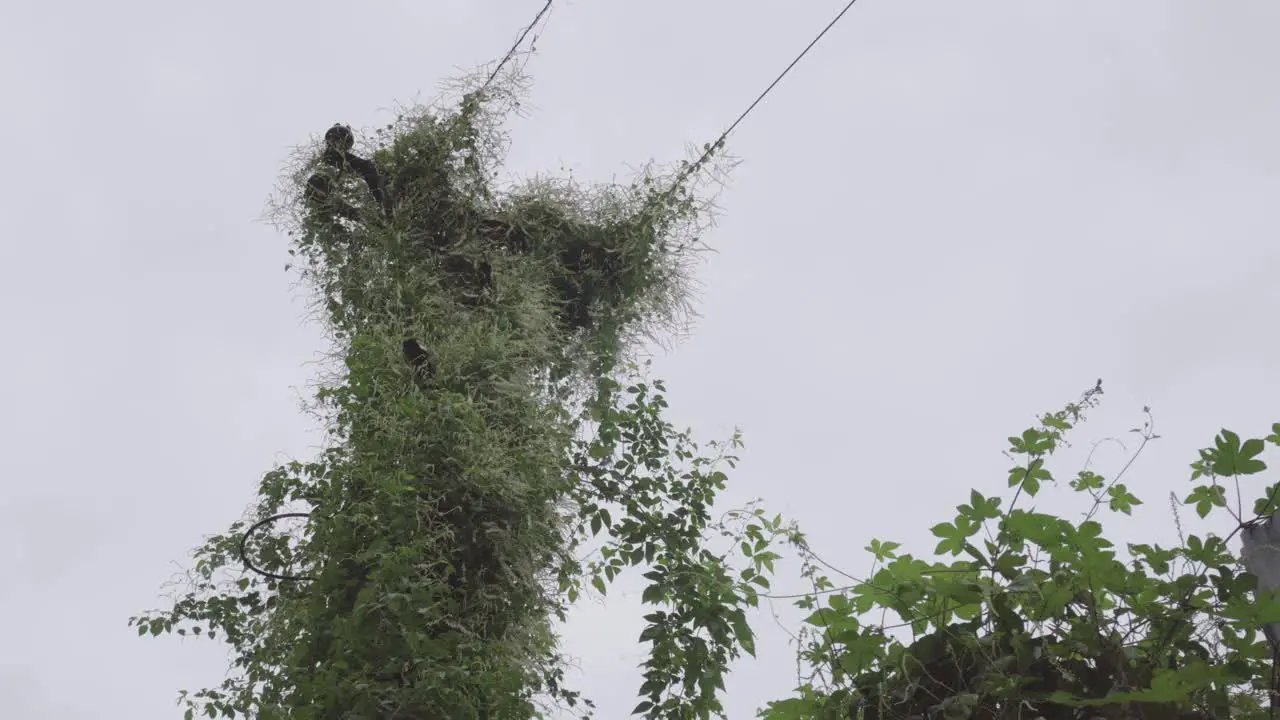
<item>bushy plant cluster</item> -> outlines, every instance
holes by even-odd
[[[414,109],[361,145],[338,125],[300,163],[288,196],[294,256],[316,295],[343,366],[318,392],[316,407],[329,422],[329,447],[313,462],[291,462],[265,474],[253,521],[305,502],[311,515],[297,537],[269,529],[253,535],[244,548],[256,567],[291,580],[239,572],[243,521],[199,547],[192,586],[170,610],[133,618],[140,632],[219,635],[231,645],[235,673],[220,686],[190,695],[188,714],[277,718],[530,718],[542,702],[579,703],[566,687],[552,627],[588,576],[598,588],[619,563],[663,562],[671,572],[688,549],[661,540],[695,542],[707,525],[706,511],[693,503],[721,480],[650,407],[663,400],[617,380],[637,336],[679,320],[685,269],[704,210],[686,186],[688,174],[661,177],[647,170],[633,185],[587,188],[545,180],[499,189],[495,181],[505,143],[498,124],[512,104],[514,79],[466,94],[457,108]],[[585,573],[572,553],[614,515],[636,525],[630,536],[613,545],[612,562]],[[674,618],[659,625],[672,648],[714,618]],[[668,685],[686,682],[678,668],[645,686],[661,705]],[[660,507],[672,499],[681,506],[668,516]],[[700,557],[699,571],[715,563]]]
[[[1105,536],[1102,517],[1127,518],[1141,501],[1125,483],[1084,468],[1060,486],[1047,462],[1102,392],[1100,383],[1079,402],[1040,417],[1039,425],[1009,439],[1008,455],[1019,460],[1009,473],[1010,500],[973,491],[952,520],[932,526],[938,560],[898,553],[899,543],[874,540],[867,548],[875,563],[871,576],[842,584],[797,533],[792,537],[815,589],[799,604],[809,612],[801,656],[807,668],[795,697],[772,703],[761,715],[769,720],[922,718],[1139,718],[1157,720],[1264,716],[1273,684],[1272,649],[1261,628],[1280,619],[1280,601],[1263,592],[1230,545],[1242,529],[1267,519],[1276,510],[1280,484],[1257,483],[1266,466],[1260,457],[1267,446],[1280,446],[1280,423],[1267,437],[1244,439],[1225,429],[1192,465],[1192,490],[1169,496],[1176,522],[1188,507],[1201,518],[1222,513],[1234,529],[1225,536],[1184,534],[1178,521],[1178,546],[1130,542],[1122,549]],[[1089,509],[1080,518],[1054,514],[1053,489],[1084,494]],[[1156,437],[1149,421],[1135,431],[1144,446]]]

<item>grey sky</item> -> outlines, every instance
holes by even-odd
[[[802,524],[823,557],[857,575],[869,566],[861,549],[872,536],[931,550],[928,530],[975,486],[993,493],[1005,484],[1004,439],[1104,377],[1105,403],[1076,437],[1081,446],[1136,425],[1149,403],[1161,434],[1128,482],[1148,502],[1123,534],[1169,535],[1168,490],[1186,492],[1187,464],[1221,425],[1256,434],[1278,419],[1280,216],[1280,5],[1270,0],[1082,2],[862,0],[738,131],[729,149],[743,161],[722,194],[693,337],[657,358],[657,375],[668,379],[675,420],[709,440],[742,426],[748,446],[725,507],[759,496]],[[297,407],[322,341],[284,267],[286,238],[257,220],[290,149],[337,121],[384,125],[394,103],[434,97],[438,83],[502,53],[542,0],[399,2],[10,2],[0,8],[0,83],[8,96],[0,127],[8,155],[0,191],[0,304],[10,340],[0,362],[0,561],[0,714],[17,719],[176,718],[175,691],[219,683],[225,663],[218,644],[136,639],[124,619],[161,602],[157,590],[200,540],[240,516],[264,471],[286,454],[307,458],[318,435]],[[649,1],[557,3],[532,62],[531,117],[513,120],[510,171],[524,175],[569,166],[581,180],[625,179],[628,164],[684,159],[687,144],[710,141],[833,15],[842,2]],[[600,718],[625,717],[638,687],[636,593],[622,592],[580,611],[565,638],[585,670],[575,681],[601,704]],[[728,686],[730,718],[744,718],[794,685],[793,652],[767,615],[760,617],[760,660],[742,665]],[[1102,471],[1116,470],[1124,454],[1107,448],[1096,457]],[[779,592],[803,591],[796,580],[780,580]]]

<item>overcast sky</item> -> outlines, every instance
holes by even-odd
[[[824,558],[856,574],[869,569],[863,547],[873,536],[929,551],[929,530],[975,487],[995,493],[1005,484],[1004,439],[1104,378],[1104,405],[1076,436],[1080,448],[1141,423],[1143,405],[1152,406],[1163,439],[1149,448],[1127,482],[1147,503],[1120,536],[1169,537],[1168,491],[1187,492],[1188,464],[1222,425],[1257,435],[1280,417],[1280,281],[1280,44],[1280,5],[1271,0],[1193,1],[862,0],[735,134],[728,149],[743,160],[722,194],[692,337],[656,358],[656,373],[668,380],[674,420],[710,440],[742,426],[748,445],[725,507],[757,497],[801,523]],[[221,682],[224,648],[206,641],[140,640],[125,623],[130,614],[164,604],[159,590],[202,538],[241,516],[262,473],[284,457],[310,457],[319,434],[298,408],[324,343],[285,264],[286,238],[258,219],[292,149],[339,120],[362,128],[386,123],[394,103],[435,97],[439,83],[501,55],[543,0],[112,2],[6,0],[0,8],[0,134],[7,146],[0,186],[0,300],[9,349],[0,358],[0,561],[0,715],[17,720],[176,719],[175,692]],[[646,160],[680,161],[688,144],[711,141],[825,23],[843,2],[698,0],[557,1],[532,61],[531,117],[513,120],[509,171],[522,175],[570,168],[582,180],[607,180]],[[600,718],[626,717],[639,683],[637,592],[585,605],[566,632],[566,648],[585,668],[574,680],[601,705]],[[736,720],[794,686],[794,652],[768,615],[760,617],[759,661],[741,664],[729,685],[728,714]],[[1111,444],[1097,454],[1097,469],[1112,473],[1126,456]],[[779,593],[805,589],[784,578]]]

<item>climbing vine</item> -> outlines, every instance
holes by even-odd
[[[497,181],[505,142],[500,122],[514,104],[521,78],[512,74],[465,93],[457,105],[410,109],[363,143],[347,125],[335,125],[301,159],[280,207],[298,267],[313,289],[340,363],[322,382],[313,408],[328,422],[329,442],[315,460],[288,462],[264,475],[253,515],[198,547],[190,585],[170,609],[132,618],[140,634],[172,632],[221,638],[230,645],[234,672],[221,685],[184,695],[188,717],[323,718],[532,718],[555,706],[590,713],[590,702],[566,686],[553,625],[583,591],[603,591],[624,567],[647,566],[651,586],[645,597],[670,609],[647,618],[654,652],[641,692],[649,717],[704,717],[717,710],[727,664],[752,638],[741,609],[754,601],[753,584],[730,577],[728,556],[707,552],[702,540],[718,528],[707,513],[730,456],[702,456],[687,433],[678,433],[660,416],[666,402],[629,359],[640,337],[680,323],[686,279],[706,213],[690,172],[645,170],[634,184],[590,187],[548,179],[503,187]],[[602,529],[613,535],[585,567],[574,553]],[[305,518],[292,534],[274,521]]]

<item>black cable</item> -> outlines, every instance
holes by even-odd
[[[280,575],[263,570],[255,566],[250,560],[246,551],[249,538],[259,529],[278,520],[295,517],[309,518],[311,513],[295,512],[272,515],[256,523],[245,531],[242,535],[239,547],[239,554],[245,568],[268,578],[280,581],[295,581],[314,580],[308,576],[290,576]]]
[[[686,179],[700,168],[714,152],[738,126],[767,96],[829,31],[834,27],[853,6],[858,0],[849,0],[842,10],[813,39],[791,62],[728,127],[718,138],[715,142],[709,145],[701,157],[682,172],[672,186],[673,192]]]
[[[841,10],[808,44],[721,134],[714,143],[710,144],[699,158],[678,175],[670,188],[673,193],[679,188],[683,181],[699,169],[730,135],[812,49],[847,13],[858,0],[849,0]],[[523,31],[480,89],[480,93],[488,88],[508,61],[512,58],[529,33],[536,27],[551,6],[553,0],[547,0],[544,6],[535,16],[533,20]]]
[[[550,8],[553,0],[547,0],[546,4],[537,14],[531,23],[525,28],[516,41],[507,53],[494,69],[480,90],[481,93],[492,83],[505,64],[513,57],[525,38],[540,21],[545,14]]]

